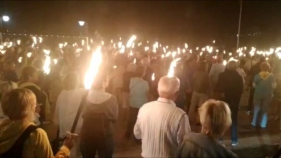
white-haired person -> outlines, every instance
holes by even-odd
[[[159,80],[158,87],[159,98],[155,101],[147,103],[141,107],[138,114],[137,121],[134,128],[134,134],[136,138],[142,140],[142,151],[141,156],[146,158],[151,157],[174,157],[177,149],[184,139],[184,135],[191,131],[187,114],[181,109],[176,106],[174,102],[177,99],[180,83],[179,79],[175,77],[170,77],[164,76]]]
[[[14,82],[8,81],[6,81],[0,84],[0,99],[7,93],[18,87],[16,83]],[[0,121],[7,118],[8,117],[4,115],[3,112],[2,108],[0,106]]]
[[[13,157],[44,158],[50,158],[54,157],[46,132],[42,129],[33,124],[34,119],[36,104],[36,97],[33,92],[27,89],[16,89],[5,94],[2,99],[1,104],[4,113],[8,118],[1,122],[0,125],[1,132],[0,133],[0,155],[4,157]],[[55,157],[60,158],[68,157],[71,149],[73,145],[73,138],[71,134],[65,141],[63,145]]]
[[[221,101],[209,100],[202,105],[199,109],[199,113],[200,121],[202,126],[201,133],[187,133],[181,146],[180,145],[176,158],[191,158],[195,157],[202,158],[219,157],[236,158],[237,156],[229,150],[227,149],[219,143],[219,139],[223,136],[226,130],[230,127],[231,123],[231,112],[227,104]]]
[[[270,63],[264,62],[260,65],[261,72],[256,75],[255,76],[253,82],[253,87],[255,88],[254,97],[254,106],[253,119],[251,124],[252,126],[256,126],[257,125],[258,115],[260,111],[261,113],[261,118],[260,127],[262,128],[266,128],[267,124],[267,115],[268,109],[270,105],[271,100],[272,100],[274,88],[276,88],[276,82],[274,77],[272,73],[270,73],[271,68],[269,64]]]
[[[238,124],[238,110],[240,101],[243,91],[243,79],[241,75],[237,72],[237,62],[235,61],[230,61],[227,66],[226,70],[222,73],[219,75],[218,86],[219,91],[223,94],[225,102],[228,104],[231,110],[232,125],[231,128],[231,137],[233,147],[238,145],[238,136],[237,132]]]

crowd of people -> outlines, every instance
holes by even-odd
[[[231,126],[231,136],[232,146],[238,146],[238,114],[241,97],[245,89],[250,91],[249,102],[246,113],[252,116],[251,126],[267,127],[268,117],[275,119],[280,117],[280,105],[281,92],[279,59],[273,55],[268,59],[262,55],[250,56],[232,58],[224,53],[207,53],[203,55],[201,51],[190,53],[172,53],[172,57],[158,52],[149,53],[139,49],[118,50],[106,45],[102,48],[103,61],[89,90],[83,87],[83,75],[90,61],[89,46],[76,46],[63,48],[61,44],[57,45],[50,54],[50,48],[34,42],[31,37],[25,44],[7,39],[5,46],[1,45],[1,76],[0,91],[1,97],[0,120],[0,155],[6,157],[86,157],[113,157],[115,142],[116,129],[125,127],[124,141],[142,145],[141,157],[238,157],[221,143],[224,134]],[[192,132],[192,126],[201,126],[201,133]],[[46,71],[46,60],[50,55],[53,60],[47,66],[51,71]],[[52,138],[46,129],[57,132],[56,137]],[[171,66],[175,58],[179,59],[175,67]],[[118,122],[125,122],[125,126],[118,124]],[[258,117],[261,112],[261,122]]]

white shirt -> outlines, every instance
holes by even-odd
[[[226,67],[222,64],[224,63],[216,63],[212,65],[210,72],[210,78],[213,83],[217,83],[218,81],[218,80],[220,73],[224,72],[225,68]]]
[[[143,105],[148,102],[147,93],[149,90],[149,86],[148,82],[142,79],[143,78],[134,77],[130,79],[130,86],[129,84],[130,92],[130,96],[129,100],[130,106],[135,108],[139,108]]]
[[[83,89],[76,89],[74,90],[69,90],[71,91],[64,90],[61,92],[57,100],[55,112],[54,123],[59,126],[59,135],[60,137],[66,134],[66,132],[71,130],[72,126],[82,99],[85,94],[85,90]],[[79,146],[75,143],[73,148],[72,148],[70,157],[74,157],[76,158],[78,155]],[[75,133],[79,134],[81,130],[83,122],[81,115],[76,126]]]
[[[136,123],[134,129],[134,134],[137,139],[142,139],[142,157],[174,157],[176,153],[177,147],[182,143],[185,134],[191,131],[189,122],[188,117],[184,111],[179,108],[177,108],[174,102],[170,100],[163,98],[159,98],[158,100],[146,104],[141,107],[139,111]]]

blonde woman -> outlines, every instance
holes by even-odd
[[[201,133],[188,133],[185,138],[181,146],[178,151],[179,151],[177,157],[180,158],[198,157],[202,158],[217,157],[221,157],[236,158],[237,156],[229,150],[227,149],[219,143],[218,139],[222,137],[227,129],[230,127],[232,121],[231,118],[231,112],[227,104],[221,101],[209,100],[202,105],[199,109],[199,113],[200,121],[202,125]]]
[[[49,158],[54,157],[46,132],[43,129],[39,128],[33,124],[34,117],[36,105],[36,98],[34,94],[31,90],[25,89],[16,89],[4,95],[2,99],[1,106],[4,113],[8,118],[0,123],[0,155],[4,157],[26,157],[31,158],[40,157]],[[60,158],[68,157],[70,153],[69,149],[71,149],[73,145],[72,139],[72,135],[69,135],[64,143],[64,144],[56,156]]]
[[[16,83],[9,81],[5,82],[4,82],[0,84],[0,99],[7,93],[14,89],[16,89],[18,87]],[[0,109],[0,121],[6,118],[8,117],[4,115],[1,106]]]
[[[260,67],[261,71],[261,72],[254,77],[253,84],[254,89],[255,87],[254,98],[254,110],[253,119],[251,125],[256,127],[258,118],[258,114],[261,110],[261,117],[260,127],[262,128],[266,128],[267,124],[267,114],[268,108],[270,104],[273,94],[274,89],[276,86],[276,82],[274,77],[272,73],[270,73],[270,70],[271,68],[268,62],[263,62]]]

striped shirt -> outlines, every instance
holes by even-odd
[[[141,107],[139,111],[137,121],[134,128],[134,134],[137,139],[142,139],[142,157],[174,157],[176,153],[177,148],[182,142],[185,134],[191,131],[187,114],[179,108],[177,108],[174,102],[170,100],[163,98],[159,98],[158,100],[146,104]]]

